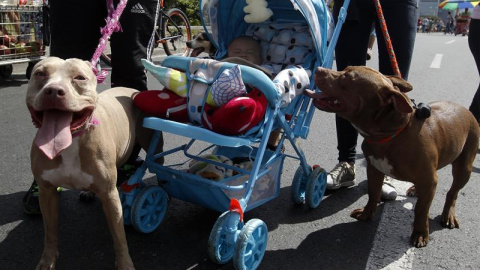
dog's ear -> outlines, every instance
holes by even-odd
[[[399,91],[405,93],[411,91],[413,88],[413,86],[403,79],[397,76],[386,76],[393,84]]]
[[[389,87],[385,87],[381,93],[382,99],[384,103],[384,104],[388,104],[393,103],[395,110],[399,112],[406,113],[411,113],[413,112],[413,108],[407,96],[395,89],[393,89]]]

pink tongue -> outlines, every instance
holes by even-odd
[[[204,50],[204,48],[197,48],[193,49],[191,53],[191,57],[196,57],[201,54]]]
[[[35,142],[38,147],[43,151],[48,158],[52,159],[56,157],[60,152],[69,146],[72,142],[72,137],[70,129],[70,124],[72,120],[73,114],[68,112],[60,111],[45,111],[43,114],[43,118],[42,125],[38,131],[36,137]]]

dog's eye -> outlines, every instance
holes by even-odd
[[[73,78],[76,80],[78,80],[83,81],[87,79],[85,77],[81,75],[78,75]]]
[[[33,74],[37,77],[46,77],[47,75],[45,72],[41,71],[37,71]]]
[[[355,75],[349,72],[348,73],[344,73],[341,77],[341,79],[346,79],[350,80],[354,79]]]

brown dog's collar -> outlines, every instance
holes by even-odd
[[[406,129],[407,125],[405,125],[394,133],[385,138],[378,140],[374,140],[366,138],[365,139],[366,142],[369,143],[377,143],[375,144],[385,143],[390,141],[397,137],[400,133]]]

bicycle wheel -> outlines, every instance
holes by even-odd
[[[161,28],[161,35],[162,39],[160,40],[167,55],[174,55],[188,56],[190,49],[186,46],[186,42],[191,40],[192,35],[189,21],[187,17],[181,10],[176,8],[171,8],[167,13],[167,17],[163,17],[163,24]]]

